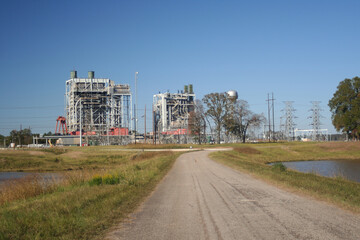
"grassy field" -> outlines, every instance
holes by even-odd
[[[118,223],[136,208],[143,199],[150,193],[171,167],[179,153],[165,152],[131,152],[127,151],[109,152],[99,147],[81,149],[77,148],[51,149],[39,151],[0,151],[0,170],[62,171],[62,178],[45,187],[35,179],[25,179],[9,184],[7,188],[2,189],[0,196],[0,239],[102,239],[107,229]],[[63,171],[68,169],[73,171]]]
[[[10,150],[0,151],[0,171],[34,171],[38,172],[78,170],[91,169],[111,169],[115,166],[125,163],[130,159],[136,158],[142,152],[127,151],[121,148],[122,152],[116,151],[109,151],[109,149],[117,149],[115,146],[105,147],[96,146],[94,147],[90,147],[80,148],[76,147],[58,148],[53,148],[37,150]]]
[[[356,160],[360,159],[360,143],[354,142],[342,143],[344,142],[331,142],[327,143],[289,143],[247,144],[235,146],[233,151],[221,152],[213,152],[210,156],[217,161],[239,170],[245,172],[276,185],[299,193],[308,195],[337,205],[343,208],[356,212],[360,212],[360,183],[351,182],[341,177],[329,178],[319,176],[313,173],[303,173],[287,169],[281,164],[276,164],[272,166],[267,165],[267,163],[284,161],[315,160],[330,160],[343,159]]]
[[[71,170],[94,169],[111,169],[115,163],[115,165],[132,158],[139,154],[139,152],[131,151],[131,149],[136,149],[140,151],[144,149],[189,149],[190,147],[203,148],[211,148],[220,146],[207,144],[202,145],[180,144],[166,144],[162,145],[142,144],[132,144],[125,146],[94,146],[81,148],[75,147],[40,149],[0,150],[0,171],[34,171],[38,172],[61,171]],[[222,147],[226,145],[221,145]]]

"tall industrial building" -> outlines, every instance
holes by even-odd
[[[155,117],[155,121],[157,125],[157,131],[167,134],[175,133],[180,134],[179,129],[188,129],[188,121],[190,112],[194,111],[195,95],[193,91],[193,85],[192,84],[184,86],[184,91],[179,93],[168,93],[157,94],[153,96],[153,109]]]
[[[131,115],[132,111],[131,102],[131,95],[130,86],[127,84],[115,84],[112,80],[104,78],[95,78],[95,73],[89,70],[87,78],[77,78],[77,71],[72,71],[70,79],[66,81],[66,97],[65,95],[66,107],[67,124],[69,132],[78,132],[81,126],[84,135],[128,135],[128,131],[131,127]]]

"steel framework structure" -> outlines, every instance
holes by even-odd
[[[285,105],[285,109],[282,110],[285,111],[285,115],[283,117],[285,118],[284,131],[284,136],[289,142],[294,136],[294,128],[296,125],[294,122],[295,115],[294,117],[293,112],[295,112],[295,110],[293,107],[293,101],[284,101]]]
[[[72,72],[70,79],[66,81],[66,88],[65,101],[68,130],[71,132],[75,132],[80,130],[80,126],[82,126],[82,131],[89,135],[108,135],[111,128],[131,128],[131,115],[132,111],[130,86],[126,84],[121,84],[115,85],[114,80],[99,78],[94,78],[94,72],[89,72],[89,78],[78,78],[76,73]],[[80,123],[80,118],[82,122]]]
[[[190,112],[194,111],[195,95],[192,91],[192,84],[191,87],[191,92],[187,92],[187,87],[185,93],[176,93],[172,94],[167,92],[168,93],[158,94],[153,96],[153,109],[155,116],[159,117],[157,124],[158,128],[157,129],[162,132],[166,132],[175,130],[180,129],[188,128],[188,121]]]
[[[320,130],[319,132],[321,124],[320,119],[322,117],[320,113],[321,109],[322,110],[319,105],[320,103],[320,101],[311,101],[312,105],[313,103],[312,109],[309,110],[312,112],[312,115],[308,117],[311,118],[312,118],[312,123],[310,124],[313,128],[312,135],[312,140],[315,141],[319,140],[321,137],[322,133]]]

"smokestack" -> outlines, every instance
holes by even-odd
[[[88,78],[90,79],[94,79],[94,71],[88,71]]]
[[[71,71],[71,79],[76,78],[77,78],[77,71],[73,70],[75,71]]]
[[[193,85],[191,84],[189,84],[189,93],[191,94],[195,93],[193,91]]]
[[[186,84],[184,87],[184,93],[188,93],[188,86]]]

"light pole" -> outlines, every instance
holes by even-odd
[[[80,147],[82,147],[82,104],[80,104]],[[82,99],[80,99],[82,98],[78,99],[75,105],[75,112],[77,112],[76,109],[79,102],[81,102]]]
[[[137,110],[138,103],[137,102],[137,84],[138,76],[138,72],[135,72],[135,132],[136,132],[138,127],[137,120],[138,119]]]

